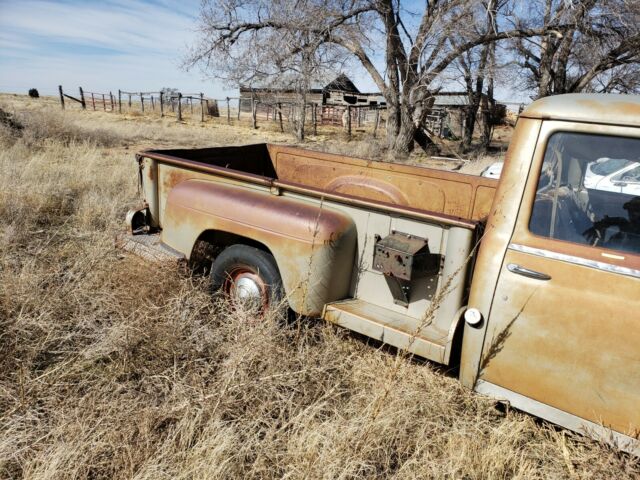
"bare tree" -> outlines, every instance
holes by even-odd
[[[199,20],[199,41],[193,46],[184,63],[185,67],[201,66],[205,73],[227,81],[229,85],[236,86],[240,84],[265,90],[289,90],[295,92],[293,113],[289,119],[299,140],[304,140],[307,102],[307,96],[312,83],[324,80],[341,64],[342,58],[335,49],[330,48],[318,31],[308,25],[314,15],[312,5],[305,4],[299,9],[297,0],[277,0],[272,2],[265,0],[203,0]]]
[[[244,75],[276,75],[284,71],[315,72],[345,54],[356,60],[369,75],[386,99],[388,112],[387,125],[387,142],[393,153],[406,156],[413,148],[415,139],[424,144],[428,135],[421,127],[433,104],[433,92],[439,88],[438,79],[464,53],[478,46],[508,38],[529,37],[552,31],[559,35],[560,26],[551,21],[538,29],[519,25],[507,30],[478,30],[473,28],[475,0],[429,0],[423,5],[410,4],[406,6],[397,0],[204,0],[200,18],[200,39],[189,58],[188,65],[201,64],[208,71],[220,77],[223,73],[237,79]],[[300,69],[304,64],[305,54],[310,66]],[[463,40],[459,43],[450,41],[453,36]],[[469,29],[463,36],[459,32]]]
[[[539,38],[519,39],[513,42],[519,55],[517,62],[527,75],[526,87],[534,89],[536,98],[557,94],[590,91],[635,93],[640,87],[640,3],[636,0],[532,0],[527,10],[514,13],[516,25],[529,29],[542,28],[549,25],[563,24],[567,26],[562,35],[545,35]]]
[[[462,148],[467,151],[470,146],[475,129],[477,116],[481,106],[481,112],[483,129],[482,136],[482,147],[487,148],[490,142],[492,134],[492,113],[495,103],[493,97],[493,88],[495,66],[496,42],[491,42],[467,51],[458,58],[457,62],[463,75],[464,84],[468,98],[468,103],[464,112],[465,118],[462,141]],[[483,0],[481,4],[480,18],[474,23],[481,28],[474,34],[495,34],[497,30],[497,21],[498,11],[506,4],[506,0]],[[461,41],[454,38],[453,42],[461,43]],[[487,89],[485,94],[485,81]]]

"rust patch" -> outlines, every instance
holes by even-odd
[[[193,173],[187,170],[171,168],[166,171],[163,175],[162,185],[166,192],[170,191],[175,186],[182,182],[194,177]]]
[[[145,170],[146,168],[147,177],[151,182],[155,181],[155,177],[153,165],[153,161],[148,161],[144,164]]]

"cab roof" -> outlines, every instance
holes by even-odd
[[[640,95],[606,94],[565,94],[547,97],[536,101],[527,107],[520,115],[521,117],[538,119],[561,120],[605,124],[631,126],[640,126]]]

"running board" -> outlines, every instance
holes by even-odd
[[[437,329],[432,325],[424,326],[420,331],[416,331],[423,320],[414,318],[358,299],[350,299],[325,305],[323,315],[324,319],[340,326],[414,354],[441,363],[445,363],[445,352],[448,339],[448,333]]]
[[[132,253],[150,261],[163,263],[166,262],[173,262],[180,263],[186,260],[185,256],[181,253],[166,245],[161,241],[159,232],[152,234],[141,234],[137,235],[127,234],[121,234],[116,236],[116,247]]]

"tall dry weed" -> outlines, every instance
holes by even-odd
[[[56,110],[44,109],[37,111],[21,111],[10,113],[3,109],[0,109],[2,113],[9,116],[10,122],[2,122],[2,141],[6,144],[12,143],[11,140],[21,140],[24,145],[31,148],[40,147],[53,143],[67,146],[73,144],[93,144],[97,146],[113,146],[122,142],[122,138],[112,131],[104,129],[83,129],[72,120],[70,115]],[[21,128],[11,128],[11,123]]]
[[[186,276],[173,267],[151,264],[113,249],[113,234],[119,230],[125,210],[136,201],[135,168],[130,152],[120,149],[108,150],[91,141],[68,142],[56,137],[36,145],[14,138],[0,153],[0,477],[39,479],[104,478],[112,479],[313,478],[637,478],[640,472],[638,460],[520,413],[496,407],[495,402],[469,392],[435,366],[405,358],[315,320],[301,319],[288,326],[277,310],[258,323],[252,311],[232,310],[224,303],[212,302],[206,279]]]

